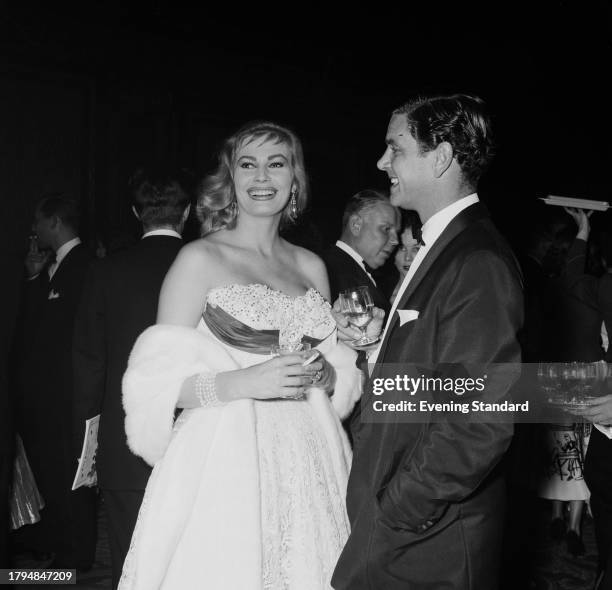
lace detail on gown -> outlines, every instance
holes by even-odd
[[[256,427],[259,454],[261,494],[263,589],[268,590],[312,590],[329,588],[333,570],[349,533],[349,525],[345,507],[345,490],[340,490],[325,437],[313,415],[310,406],[303,400],[274,400],[270,401],[255,401]],[[323,338],[333,331],[335,324],[330,312],[331,307],[315,289],[309,289],[303,296],[293,297],[264,285],[231,285],[210,290],[207,304],[218,305],[234,317],[255,329],[285,329],[290,322],[298,326],[308,336]]]
[[[257,434],[259,445],[263,540],[263,586],[265,590],[308,590],[329,588],[334,567],[349,533],[349,527],[344,506],[344,495],[338,485],[327,446],[318,425],[308,410],[306,402],[281,401],[257,404]]]
[[[310,288],[304,295],[294,297],[262,284],[239,285],[235,284],[211,289],[208,294],[207,305],[217,305],[234,317],[252,328],[261,330],[276,329],[283,331],[289,323],[299,325],[303,333],[314,338],[322,339],[329,335],[336,326],[330,312],[331,306],[314,288]]]
[[[252,586],[266,590],[328,590],[336,563],[349,534],[349,523],[345,507],[347,472],[340,473],[334,458],[343,452],[335,438],[327,436],[326,426],[317,417],[312,405],[306,400],[284,400],[253,401],[259,470],[259,484],[261,523],[261,580],[253,580]],[[284,324],[291,321],[311,338],[324,339],[333,332],[335,325],[329,305],[316,290],[310,289],[303,295],[294,298],[263,284],[219,286],[208,293],[207,305],[218,306],[238,320],[257,330],[282,330]],[[148,500],[151,487],[165,486],[159,470],[164,458],[156,464],[149,481],[119,587],[128,590],[136,586],[137,568],[133,555],[143,531],[141,520],[155,520],[155,510],[149,510]],[[225,347],[243,367],[262,361],[262,357],[235,349],[221,340]],[[192,579],[182,578],[183,587],[192,587],[206,580],[205,555],[196,566],[204,576],[191,586]],[[188,411],[177,419],[174,426],[174,436],[178,435],[184,424],[191,419]],[[208,330],[202,322],[198,329]]]

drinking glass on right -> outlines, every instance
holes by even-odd
[[[369,337],[366,330],[367,326],[372,319],[372,310],[374,306],[372,298],[367,286],[360,286],[343,291],[339,294],[341,312],[346,316],[349,323],[360,330],[362,336],[350,343],[356,346],[363,346],[371,344],[377,341],[378,337]]]
[[[596,399],[604,393],[602,387],[605,376],[600,369],[605,366],[605,363],[591,362],[575,362],[566,364],[571,367],[568,371],[568,376],[566,388],[568,392],[567,399],[567,410],[571,412],[573,410],[581,410],[587,407],[592,400]]]

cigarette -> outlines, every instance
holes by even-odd
[[[313,354],[307,359],[302,363],[302,366],[306,366],[313,362],[319,355],[319,351],[315,350]]]

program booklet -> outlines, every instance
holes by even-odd
[[[99,414],[85,421],[85,432],[81,454],[79,459],[77,471],[72,486],[72,491],[82,486],[91,487],[97,485],[96,459],[98,427],[100,415]]]

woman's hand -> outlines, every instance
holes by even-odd
[[[248,398],[257,399],[294,398],[298,399],[304,395],[306,389],[312,382],[313,377],[320,371],[324,370],[322,359],[318,359],[306,366],[302,364],[311,352],[281,355],[259,364],[243,369],[221,373],[217,374],[217,395],[222,402]]]
[[[316,362],[319,367],[311,377],[311,386],[314,387],[320,388],[329,393],[334,390],[336,379],[336,372],[332,365],[321,355],[320,355]],[[316,363],[311,363],[311,366]]]
[[[593,211],[591,210],[587,213],[582,209],[564,207],[564,210],[573,218],[576,223],[578,227],[578,232],[576,236],[577,239],[581,239],[587,241],[589,236],[590,230],[590,225],[589,218]]]

